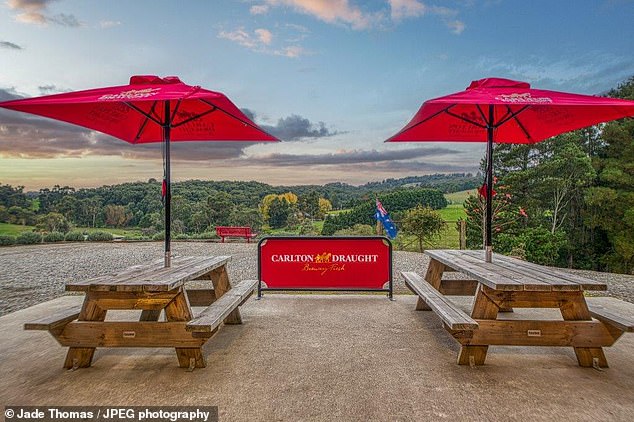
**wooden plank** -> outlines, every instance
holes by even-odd
[[[67,324],[63,331],[56,337],[63,346],[77,347],[201,347],[205,342],[206,338],[195,338],[185,330],[186,322],[115,322],[111,321],[101,322],[78,321]]]
[[[543,276],[534,276],[521,269],[510,266],[504,267],[499,260],[495,260],[491,263],[487,263],[480,258],[469,254],[475,251],[457,251],[451,250],[446,252],[450,255],[453,255],[457,262],[466,262],[496,273],[505,279],[514,281],[522,284],[523,290],[538,291],[549,291],[554,288],[553,283],[549,283],[543,280]],[[580,290],[580,286],[569,282],[565,287],[569,290]],[[561,289],[561,287],[556,288]]]
[[[211,289],[187,289],[186,291],[190,305],[190,306],[195,307],[208,306],[216,300],[215,290]]]
[[[477,320],[495,320],[497,316],[499,309],[494,302],[489,299],[484,293],[485,286],[480,284],[477,290],[471,314],[471,317]],[[488,345],[462,345],[458,354],[457,363],[460,365],[483,365],[486,359],[488,349]]]
[[[463,259],[458,259],[454,256],[450,254],[445,250],[428,250],[424,253],[432,258],[441,262],[452,268],[457,270],[475,279],[479,282],[494,289],[501,290],[524,290],[523,282],[502,276],[496,273],[496,268],[490,263],[482,262],[477,264],[469,262]]]
[[[116,291],[109,292],[107,291],[89,291],[87,294],[101,309],[112,310],[138,309],[143,310],[163,310],[174,298],[177,292],[138,292]]]
[[[213,285],[217,300],[232,288],[226,266],[222,266],[213,270],[209,274]],[[242,319],[240,309],[236,308],[225,318],[225,323],[232,324],[242,324]]]
[[[573,347],[578,360],[579,365],[583,367],[608,367],[607,359],[601,347]],[[569,302],[560,308],[562,316],[566,321],[588,321],[592,320],[589,310],[585,300],[582,296],[579,300]]]
[[[595,318],[605,323],[612,325],[625,332],[634,332],[634,304],[610,297],[588,297],[586,300],[590,314]]]
[[[470,317],[447,299],[424,280],[417,274],[413,272],[401,272],[401,274],[410,288],[423,299],[426,303],[441,319],[448,328],[454,330],[473,330],[478,328],[477,322]]]
[[[452,295],[453,296],[474,296],[477,289],[478,283],[476,280],[460,279],[443,279],[441,283],[439,291],[442,294],[446,296]]]
[[[52,314],[24,324],[24,330],[55,330],[60,329],[70,322],[78,318],[80,311],[76,304],[63,309]]]
[[[189,331],[204,332],[211,332],[217,328],[228,316],[252,294],[256,287],[258,282],[257,280],[244,280],[223,295],[212,304],[200,313],[199,316],[189,322],[186,328]]]
[[[434,288],[438,290],[440,286],[443,274],[446,268],[445,264],[435,259],[431,259],[425,276],[425,280]]]
[[[560,269],[541,265],[499,254],[494,254],[493,259],[494,263],[505,268],[511,268],[524,273],[533,277],[540,278],[545,282],[565,290],[567,286],[578,286],[583,289],[588,290],[607,290],[607,285],[605,283],[563,271]],[[462,251],[468,255],[476,257],[476,251]]]
[[[81,281],[67,282],[66,289],[70,291],[161,291],[168,291],[180,286],[184,283],[205,274],[214,269],[224,265],[230,261],[230,256],[215,256],[213,257],[181,257],[173,259],[171,268],[164,268],[158,263],[131,267],[115,274],[111,274]]]
[[[482,292],[500,308],[560,308],[567,305],[571,301],[583,300],[583,292],[579,290],[577,291],[498,291],[485,287]]]
[[[457,339],[464,345],[498,345],[521,346],[557,346],[561,347],[570,346],[584,348],[610,346],[618,339],[603,323],[596,321],[564,321],[542,320],[486,320],[476,319],[479,325],[479,329],[474,331],[472,337]]]
[[[63,367],[67,369],[86,367],[90,367],[94,355],[95,349],[94,347],[70,347],[67,353]],[[84,321],[104,321],[106,317],[107,311],[97,306],[95,302],[91,300],[89,295],[86,295],[79,315],[77,320]],[[53,331],[52,335],[56,335]]]

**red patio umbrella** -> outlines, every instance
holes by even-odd
[[[163,189],[165,200],[165,266],[169,267],[171,254],[170,239],[170,208],[171,194],[170,171],[170,141],[248,141],[259,142],[278,141],[278,139],[262,130],[239,110],[224,94],[181,83],[178,77],[161,77],[149,75],[131,76],[129,85],[110,87],[2,102],[1,107],[56,119],[105,133],[133,144],[142,143],[163,142],[165,162]]]
[[[385,142],[428,142],[439,141],[462,142],[487,142],[486,201],[486,222],[485,249],[487,262],[491,261],[492,180],[493,142],[503,143],[531,144],[565,132],[628,116],[634,116],[634,101],[566,93],[546,90],[532,89],[528,83],[498,78],[488,78],[475,81],[464,91],[426,101],[408,124],[399,132]]]

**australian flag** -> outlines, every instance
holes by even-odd
[[[387,237],[390,239],[394,239],[397,235],[398,231],[394,223],[389,216],[389,215],[379,200],[377,198],[376,203],[376,208],[375,219],[381,222],[386,232]]]

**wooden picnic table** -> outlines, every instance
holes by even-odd
[[[256,288],[257,280],[245,280],[234,286],[230,283],[226,265],[230,260],[230,256],[183,257],[173,259],[171,267],[164,268],[159,261],[146,265],[133,266],[121,272],[84,280],[71,281],[66,284],[66,291],[84,291],[85,297],[81,309],[70,308],[25,325],[25,329],[36,330],[48,330],[61,345],[69,348],[64,364],[65,368],[90,367],[96,347],[175,347],[180,367],[190,368],[205,367],[205,362],[201,348],[208,339],[215,334],[221,324],[242,324],[239,307]],[[142,310],[138,321],[105,321],[108,310]],[[210,280],[210,286],[200,289],[186,289],[185,284],[194,280]],[[198,316],[194,316],[192,307],[207,306]],[[162,311],[166,321],[158,321]]]
[[[610,346],[626,331],[634,331],[634,305],[611,298],[599,298],[595,305],[583,295],[586,290],[602,291],[608,289],[605,283],[553,268],[539,265],[494,253],[491,263],[484,262],[484,252],[469,250],[429,250],[424,253],[430,257],[430,262],[424,281],[418,274],[411,272],[402,272],[408,286],[419,295],[416,310],[434,310],[442,320],[446,330],[462,345],[457,359],[459,364],[483,365],[490,345],[553,346],[568,346],[574,348],[579,365],[583,367],[608,367],[602,347]],[[500,317],[514,308],[559,308],[562,320],[543,320],[523,319],[516,315],[512,318]],[[452,295],[463,295],[476,296],[469,316],[446,297]],[[443,279],[444,272],[461,272],[468,278],[456,279]],[[622,302],[615,307],[615,301]]]

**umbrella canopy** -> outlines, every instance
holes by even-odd
[[[4,102],[0,103],[0,107],[42,116],[70,123],[105,133],[130,143],[164,142],[165,156],[164,194],[165,198],[165,265],[170,266],[170,141],[233,141],[274,142],[279,140],[261,129],[247,117],[223,94],[183,83],[178,77],[161,77],[149,75],[131,76],[129,85],[101,88]]]
[[[485,246],[487,262],[491,260],[492,181],[492,158],[494,142],[503,143],[532,144],[565,132],[582,128],[599,123],[634,115],[634,101],[566,93],[546,90],[532,89],[529,83],[498,78],[489,78],[475,81],[464,91],[426,101],[408,124],[385,142],[430,142],[439,141],[462,142],[487,142],[486,207],[486,223]]]

